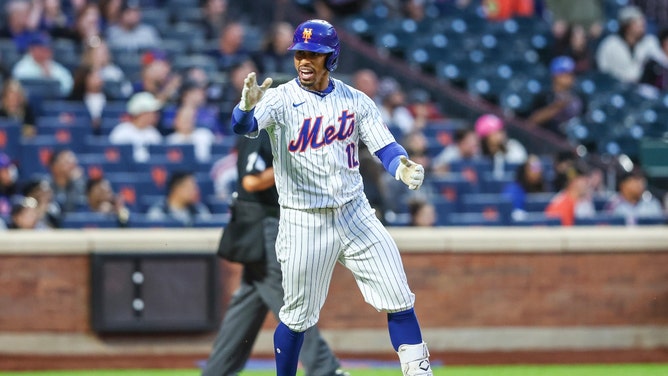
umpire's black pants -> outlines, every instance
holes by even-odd
[[[231,299],[202,376],[229,376],[236,375],[242,370],[250,355],[254,343],[269,310],[277,317],[283,302],[282,276],[280,266],[276,258],[275,245],[278,232],[278,218],[269,217],[264,220],[266,262],[261,264],[246,264],[244,268],[240,287]],[[338,360],[320,334],[316,326],[306,330],[300,358],[308,376],[332,376],[340,365]]]

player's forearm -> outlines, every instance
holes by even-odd
[[[243,111],[240,109],[238,104],[233,110],[232,117],[232,128],[235,134],[244,135],[258,130],[258,126],[257,121],[254,117],[254,108],[249,111]]]
[[[400,156],[406,156],[408,155],[406,151],[402,146],[395,142],[394,142],[387,145],[374,153],[381,161],[386,170],[393,176],[395,176],[398,167],[400,163]]]

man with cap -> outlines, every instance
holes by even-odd
[[[7,225],[7,229],[24,230],[47,229],[48,227],[41,225],[39,220],[40,218],[38,208],[38,203],[36,199],[32,197],[14,196],[9,221]]]
[[[617,194],[610,198],[605,207],[605,211],[610,214],[625,217],[627,225],[632,225],[637,224],[639,218],[646,218],[659,219],[664,217],[662,205],[647,189],[647,182],[643,172],[639,169],[635,168],[630,171],[623,170],[618,176],[617,187]]]
[[[157,30],[153,26],[141,22],[142,18],[141,8],[141,4],[139,0],[123,0],[121,6],[120,15],[118,23],[111,26],[107,29],[106,38],[111,48],[124,49],[134,51],[150,48],[157,48],[162,43],[161,38]]]
[[[529,121],[559,135],[565,134],[559,127],[572,118],[578,116],[583,113],[583,102],[579,96],[574,92],[573,88],[575,81],[574,68],[575,70],[575,62],[571,57],[565,56],[558,56],[551,61],[550,70],[552,77],[552,86],[550,91],[543,93],[535,98],[533,108],[535,109],[529,117]]]
[[[135,162],[147,162],[150,156],[148,149],[148,144],[160,144],[164,139],[156,127],[158,120],[158,112],[163,104],[150,93],[146,92],[140,92],[132,96],[128,102],[127,107],[127,112],[129,116],[129,120],[122,122],[114,127],[109,136],[109,142],[116,144],[130,144],[134,145],[133,154]]]
[[[35,33],[30,38],[28,44],[28,52],[17,62],[12,71],[12,77],[19,80],[40,78],[57,80],[60,84],[60,92],[62,96],[67,96],[71,92],[73,85],[73,77],[69,70],[53,59],[53,53],[51,45],[51,39],[48,34],[42,33]]]
[[[607,73],[624,82],[640,82],[645,72],[646,64],[651,61],[664,67],[668,67],[668,57],[660,47],[657,37],[646,33],[646,25],[645,16],[637,6],[627,6],[620,9],[618,14],[619,32],[609,35],[602,40],[596,52],[596,62],[600,71]]]

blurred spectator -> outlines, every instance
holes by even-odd
[[[23,196],[35,199],[36,201],[37,221],[37,228],[59,228],[62,221],[63,212],[59,204],[55,201],[53,191],[47,179],[37,178],[29,181],[23,186],[22,191]]]
[[[160,144],[162,141],[162,136],[156,127],[158,119],[158,112],[162,106],[161,102],[154,97],[151,93],[146,92],[142,92],[133,95],[128,102],[127,109],[130,119],[122,122],[114,127],[109,136],[110,143],[119,144],[131,144],[134,146],[133,151],[133,157],[136,162],[145,162],[149,160],[150,156],[147,145],[152,144]]]
[[[76,15],[72,32],[70,37],[79,43],[80,46],[96,46],[101,43],[103,37],[101,28],[102,26],[102,16],[98,4],[94,3],[86,3],[79,11]]]
[[[433,120],[441,120],[446,117],[441,112],[436,103],[432,101],[430,95],[426,90],[420,89],[412,89],[408,95],[408,103],[407,107],[414,118],[419,122],[424,121],[426,126],[426,121]]]
[[[625,171],[619,174],[617,184],[617,194],[610,198],[605,207],[606,212],[616,216],[621,216],[625,218],[627,225],[634,225],[638,223],[638,219],[643,218],[663,218],[664,216],[662,205],[647,189],[647,182],[643,172],[636,168],[631,171]]]
[[[226,155],[215,162],[210,171],[209,175],[214,185],[214,190],[216,197],[220,199],[224,202],[232,203],[232,200],[235,193],[236,185],[238,179],[237,162],[238,153],[235,147]]]
[[[403,12],[406,18],[419,22],[425,18],[426,12],[425,8],[427,4],[427,0],[405,0],[403,7]]]
[[[37,33],[32,35],[29,41],[29,45],[28,52],[17,62],[12,71],[12,76],[17,79],[28,79],[39,78],[54,79],[60,82],[61,96],[67,96],[71,91],[73,83],[73,79],[69,70],[53,59],[53,53],[51,43],[51,38],[46,34],[41,34]]]
[[[0,152],[0,217],[9,215],[11,210],[11,197],[17,193],[17,186],[16,182],[18,177],[18,173],[15,164],[11,161],[10,157],[5,154]]]
[[[552,77],[551,91],[542,93],[535,99],[533,104],[534,110],[529,117],[529,121],[563,137],[565,133],[562,127],[567,121],[575,117],[582,115],[584,107],[582,99],[576,93],[574,89],[575,78],[574,71],[575,65],[572,58],[565,56],[559,56],[552,60],[550,66],[550,70]]]
[[[48,180],[51,186],[55,200],[64,212],[69,212],[74,211],[85,205],[85,178],[83,170],[79,164],[76,156],[74,152],[68,149],[62,149],[54,152],[51,156],[48,164],[49,172],[49,176]]]
[[[207,102],[207,87],[199,81],[189,80],[184,83],[178,103],[168,107],[163,110],[163,125],[170,130],[173,129],[173,125],[177,111],[184,107],[191,107],[195,112],[195,117],[193,125],[199,128],[205,128],[212,136],[222,134],[223,132],[219,114],[220,110],[218,105],[209,105]]]
[[[535,12],[534,7],[534,0],[482,0],[483,7],[487,19],[494,21],[502,21],[516,17],[529,17],[534,16]]]
[[[668,28],[668,3],[664,0],[631,0],[630,3],[634,5],[638,6],[651,22],[655,25],[657,29],[661,29]]]
[[[124,0],[99,0],[99,7],[101,11],[104,26],[103,24],[103,29],[106,29],[113,25],[117,24],[120,18],[121,10]]]
[[[424,133],[419,130],[414,130],[405,135],[401,140],[400,144],[405,148],[408,154],[413,161],[423,166],[426,171],[430,170],[432,165],[431,163],[431,159],[428,153],[429,142]]]
[[[30,197],[21,197],[15,197],[11,210],[9,223],[7,225],[7,229],[14,230],[39,230],[47,228],[43,224],[39,222],[39,215],[37,207],[38,206],[36,198]]]
[[[481,141],[481,146],[482,156],[490,159],[493,163],[493,168],[495,176],[500,177],[503,173],[506,164],[517,164],[525,162],[527,158],[527,152],[523,145],[518,141],[507,137],[503,122],[500,118],[492,114],[484,114],[477,119],[475,123],[475,131]]]
[[[115,194],[109,181],[104,178],[92,178],[87,181],[86,186],[86,194],[88,207],[91,212],[107,214],[115,217],[121,227],[126,227],[130,216],[130,211],[125,205],[124,201],[121,195]]]
[[[582,165],[574,164],[564,172],[566,184],[564,189],[556,194],[545,209],[546,216],[560,218],[563,226],[572,226],[575,222],[575,218],[586,218],[595,215],[595,209],[589,193],[587,172]]]
[[[587,35],[584,27],[576,25],[568,27],[563,36],[555,41],[555,55],[562,55],[570,57],[574,60],[574,68],[573,72],[577,74],[587,72],[591,70],[595,67],[595,41],[592,41]]]
[[[525,207],[527,194],[546,192],[546,186],[543,174],[543,168],[541,160],[535,155],[531,154],[524,163],[518,166],[515,175],[515,181],[507,184],[504,188],[502,193],[507,197],[511,199],[513,208],[512,217],[515,220],[521,220],[525,217],[526,213]]]
[[[649,61],[644,71],[642,82],[649,84],[661,90],[665,90],[668,89],[668,67],[666,67],[653,61]],[[658,38],[661,50],[668,56],[668,29],[664,29],[660,31]]]
[[[618,34],[610,34],[601,41],[596,53],[596,60],[599,70],[610,74],[620,80],[626,82],[641,82],[645,73],[647,63],[652,61],[664,67],[668,67],[668,56],[661,50],[658,40],[654,35],[646,34],[646,24],[644,15],[637,7],[628,6],[621,9],[618,14],[618,19],[620,27]]]
[[[196,126],[197,110],[194,106],[184,105],[179,107],[173,125],[174,132],[168,135],[165,140],[167,144],[193,144],[195,149],[195,156],[199,162],[208,162],[211,157],[211,146],[215,141],[215,135],[208,128]]]
[[[26,0],[11,0],[5,3],[4,2],[5,20],[0,28],[0,38],[5,38],[12,39],[19,53],[24,53],[27,51],[32,35],[37,30],[38,17],[31,15],[31,2]]]
[[[475,160],[480,158],[480,142],[477,134],[472,128],[464,128],[458,129],[454,132],[454,143],[447,146],[432,160],[432,169],[435,174],[444,174],[448,172],[452,163],[464,160]]]
[[[379,84],[378,77],[374,71],[370,69],[364,68],[366,69],[361,69],[355,72],[352,79],[354,87],[362,92],[372,99],[378,106],[380,108],[381,104],[381,100],[378,96],[378,90]]]
[[[224,84],[219,81],[211,81],[206,71],[200,67],[191,67],[186,71],[184,80],[188,82],[195,83],[206,89],[206,99],[212,103],[218,103],[222,98],[224,90]],[[221,122],[222,122],[222,119],[217,119]]]
[[[102,113],[107,101],[106,95],[103,90],[104,82],[103,82],[100,70],[87,65],[82,65],[75,71],[74,78],[74,84],[72,92],[69,97],[70,100],[82,102],[85,104],[92,121],[93,128],[95,134],[99,134]]]
[[[251,72],[257,72],[257,67],[253,61],[248,59],[230,68],[228,85],[224,88],[223,101],[232,105],[232,107],[239,102],[243,88],[244,81],[247,75]]]
[[[408,201],[408,205],[410,217],[410,225],[416,227],[431,227],[435,225],[437,220],[437,214],[435,206],[427,200],[415,198]]]
[[[192,226],[197,219],[205,219],[210,218],[211,214],[207,207],[200,202],[199,189],[197,182],[193,174],[189,172],[176,172],[171,175],[167,185],[167,194],[164,201],[149,208],[146,216],[151,220],[163,220],[168,217],[170,217],[180,222],[185,226]]]
[[[173,71],[171,63],[166,53],[160,50],[146,51],[142,56],[142,64],[141,81],[134,85],[134,92],[148,92],[154,95],[157,99],[163,103],[173,99],[177,95],[182,83],[182,79],[181,75]]]
[[[137,51],[152,48],[158,48],[162,40],[157,30],[151,25],[142,23],[142,15],[141,4],[139,0],[123,0],[120,11],[118,22],[109,26],[106,32],[107,40],[112,49],[119,49],[131,51]]]
[[[204,16],[203,25],[205,29],[205,36],[208,41],[216,38],[228,19],[228,0],[202,0],[202,8]]]
[[[38,27],[40,31],[47,33],[54,38],[69,37],[71,33],[71,21],[63,11],[60,0],[40,0],[36,1],[32,1],[32,11],[38,15],[39,19]]]
[[[577,156],[571,151],[560,151],[555,155],[554,160],[554,168],[555,176],[551,190],[556,191],[560,191],[566,187],[567,183],[567,176],[566,172],[576,163]]]
[[[369,1],[367,0],[315,0],[313,3],[314,9],[318,18],[327,20],[331,20],[360,12],[366,6]]]
[[[395,127],[400,129],[403,134],[407,134],[416,129],[418,130],[423,128],[425,124],[425,118],[414,118],[408,109],[404,92],[399,83],[394,78],[386,77],[379,82],[378,95],[381,100],[380,112],[385,124],[389,127]]]
[[[208,53],[216,59],[218,68],[219,70],[226,71],[233,67],[250,58],[249,52],[244,49],[244,45],[245,27],[242,23],[233,21],[225,25],[220,31],[217,48]]]
[[[278,22],[273,25],[266,34],[266,41],[262,49],[255,60],[256,64],[260,68],[260,72],[265,73],[281,73],[290,74],[294,72],[294,53],[288,50],[292,43],[294,27],[289,22]]]
[[[30,137],[36,135],[36,118],[28,101],[22,85],[18,80],[11,79],[3,83],[0,107],[0,117],[12,119],[18,121],[22,126],[22,132],[24,136]]]
[[[85,45],[82,55],[82,64],[91,66],[94,69],[98,70],[101,77],[104,82],[121,82],[125,84],[123,92],[126,96],[132,94],[132,89],[131,85],[126,78],[124,73],[121,68],[114,63],[107,44],[105,40],[100,40],[96,43],[89,43]]]
[[[569,29],[576,28],[583,31],[585,39],[591,39],[595,40],[599,38],[603,31],[604,13],[602,0],[590,0],[586,1],[578,0],[545,0],[546,5],[552,16],[552,31],[556,40],[567,40],[567,34]]]

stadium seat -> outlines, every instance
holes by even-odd
[[[19,80],[24,88],[30,101],[35,103],[36,108],[39,108],[42,100],[55,99],[63,98],[62,97],[60,82],[54,79],[42,78],[32,78],[28,79],[21,79]]]
[[[513,218],[510,223],[511,225],[516,226],[530,227],[533,226],[561,226],[561,219],[554,217],[550,217],[546,215],[542,212],[525,212],[520,219]]]
[[[493,218],[486,216],[482,213],[452,213],[448,219],[447,226],[501,226],[504,224],[500,218]]]
[[[65,120],[69,118],[77,119],[78,118],[90,118],[88,109],[84,103],[80,101],[60,100],[46,100],[41,102],[41,106],[40,117],[44,116],[53,117],[63,116],[62,119]]]
[[[218,228],[223,229],[229,222],[230,218],[230,214],[213,214],[208,218],[196,218],[194,224],[193,222],[193,227],[198,228]]]
[[[502,223],[509,223],[511,219],[512,206],[512,202],[507,196],[500,194],[490,194],[483,193],[479,194],[465,194],[460,202],[459,211],[466,213],[478,213],[482,215],[487,219],[492,220],[498,219]]]
[[[181,228],[185,227],[183,223],[174,219],[170,217],[166,217],[162,219],[158,220],[148,218],[145,214],[137,213],[132,213],[129,219],[128,223],[128,227],[133,228]]]
[[[48,119],[40,118],[38,121],[37,134],[41,136],[46,136],[54,138],[58,143],[72,142],[72,149],[78,152],[83,150],[83,143],[80,141],[93,134],[93,129],[90,120],[81,119],[81,121],[77,121],[77,124],[71,123],[68,125],[56,122],[56,119]]]
[[[435,226],[446,226],[450,223],[449,221],[452,214],[456,212],[456,203],[443,199],[437,199],[430,201],[434,206],[436,210],[437,217]]]
[[[542,212],[546,209],[550,202],[557,193],[547,192],[545,193],[530,193],[526,195],[525,208],[526,212]]]
[[[68,229],[82,229],[105,228],[118,228],[119,224],[117,218],[112,215],[99,213],[85,212],[69,212],[71,213],[66,213],[61,223],[61,228]]]
[[[78,154],[77,156],[79,163],[85,171],[89,178],[106,176],[104,174],[113,173],[129,172],[133,169],[127,162],[116,153],[107,151],[106,153],[102,152],[90,154]]]
[[[59,137],[38,135],[31,138],[22,139],[20,143],[20,167],[22,176],[27,177],[37,174],[43,174],[47,172],[48,162],[53,152],[62,149],[70,149],[76,153],[80,150],[83,144],[75,142],[71,136],[65,136]]]
[[[164,144],[153,144],[148,146],[149,153],[151,157],[147,163],[153,165],[163,165],[171,171],[178,170],[189,170],[194,171],[194,166],[197,162],[194,149],[194,145],[190,144],[176,144],[172,145]]]
[[[574,224],[577,226],[621,226],[626,225],[626,221],[624,217],[614,216],[606,214],[597,214],[593,216],[585,218],[575,218]]]
[[[0,151],[6,154],[13,159],[19,158],[20,154],[20,142],[22,129],[22,125],[18,122],[13,120],[0,118]]]
[[[479,187],[476,181],[467,180],[462,174],[456,173],[451,173],[444,177],[427,177],[424,182],[424,185],[430,187],[442,198],[448,201],[456,202],[465,194],[479,192]]]

